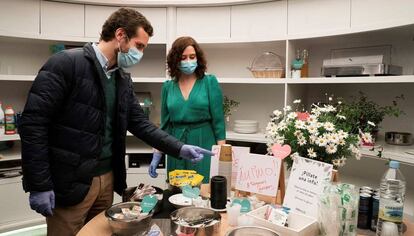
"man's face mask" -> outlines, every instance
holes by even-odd
[[[126,68],[130,67],[139,63],[143,56],[143,52],[139,50],[135,47],[130,47],[128,51],[129,52],[122,52],[121,47],[119,42],[118,45],[118,49],[119,47],[118,55],[117,59],[118,67]]]

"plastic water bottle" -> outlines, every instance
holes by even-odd
[[[402,222],[403,218],[403,209],[405,196],[406,184],[405,179],[399,169],[399,161],[390,161],[389,165],[389,169],[385,173],[381,181],[380,188],[380,202],[378,219],[378,223],[376,233],[377,236],[388,235],[402,235],[403,226]],[[393,227],[396,232],[389,232]]]

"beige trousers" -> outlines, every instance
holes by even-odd
[[[75,236],[86,223],[94,217],[112,205],[113,199],[113,172],[109,172],[103,175],[94,177],[88,194],[82,202],[76,205],[67,207],[56,207],[53,211],[53,216],[48,217],[46,218],[47,226],[47,236]]]

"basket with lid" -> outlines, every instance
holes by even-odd
[[[271,52],[265,52],[260,55],[256,57],[255,58],[252,63],[250,67],[247,68],[252,72],[252,73],[255,78],[281,78],[285,75],[284,74],[283,58],[275,53]]]

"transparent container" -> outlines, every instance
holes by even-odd
[[[399,169],[399,161],[390,161],[389,165],[389,169],[385,173],[381,181],[380,188],[380,202],[376,235],[378,236],[391,234],[392,235],[402,235],[403,229],[403,210],[405,195],[406,186],[406,182],[404,177]],[[397,232],[388,232],[390,231],[399,231]]]
[[[280,56],[272,52],[265,52],[260,55],[256,57],[248,68],[252,73],[255,78],[280,78],[284,77],[284,66],[282,62],[285,60]]]

